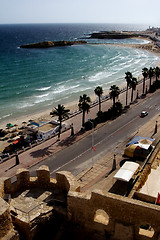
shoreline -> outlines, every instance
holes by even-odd
[[[2,120],[2,122],[0,122],[0,129],[5,129],[7,122],[11,122],[14,125],[18,125],[18,127],[22,127],[22,122],[29,122],[30,119],[32,119],[35,121],[49,121],[51,118],[50,113],[52,110],[52,108],[48,108],[48,109],[40,111],[36,113],[32,113],[24,115],[21,116],[16,118],[17,119],[11,117],[9,120]],[[138,39],[140,39],[139,38],[147,40],[151,41],[150,42],[146,44],[105,44],[108,45],[114,45],[122,47],[133,48],[142,49],[143,51],[147,51],[153,54],[160,56],[160,50],[152,40],[146,37],[134,37]],[[78,110],[78,100],[74,100],[76,101],[69,102],[64,105],[66,109],[69,108],[71,113]],[[90,95],[91,100],[93,103],[97,98],[98,97],[94,94]],[[126,85],[126,83],[124,82],[117,86],[121,89],[125,87]],[[109,89],[107,93],[106,91],[103,95],[104,96],[108,94],[109,93]],[[158,61],[157,65],[159,66],[160,64]],[[138,80],[141,76],[141,73],[138,78]]]

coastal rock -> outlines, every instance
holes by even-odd
[[[136,33],[126,32],[122,32],[108,31],[104,31],[106,32],[92,33],[90,37],[90,38],[105,39],[119,39],[132,38],[137,36],[137,34]]]
[[[45,42],[41,42],[24,45],[21,45],[20,48],[47,48],[51,47],[64,46],[69,46],[79,44],[85,44],[88,42],[84,41],[43,41]]]

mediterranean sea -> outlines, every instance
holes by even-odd
[[[120,85],[125,83],[125,72],[130,71],[136,78],[140,75],[143,67],[155,67],[159,60],[158,56],[143,50],[104,44],[102,43],[134,43],[144,43],[145,40],[134,39],[114,40],[103,40],[89,39],[88,42],[94,44],[66,46],[68,47],[58,47],[43,49],[23,49],[19,47],[21,45],[44,41],[73,40],[78,40],[85,39],[90,33],[95,32],[111,30],[119,31],[124,30],[145,30],[148,26],[135,25],[107,24],[18,24],[16,25],[13,24],[9,25],[0,25],[0,122],[7,121],[16,117],[38,112],[55,107],[59,104],[64,104],[79,100],[79,96],[83,94],[94,95],[94,89],[98,86],[102,86],[105,94],[113,84]],[[93,43],[101,43],[99,45]]]

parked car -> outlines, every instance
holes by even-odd
[[[140,117],[142,118],[148,115],[148,112],[146,111],[142,111]]]

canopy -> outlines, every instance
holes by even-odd
[[[139,144],[137,143],[147,144],[151,145],[152,143],[155,139],[154,138],[150,138],[138,136],[137,136],[133,138],[132,141],[127,144],[126,147],[133,144]]]
[[[31,122],[31,125],[34,125],[39,127],[39,124],[35,122]]]
[[[140,165],[139,164],[134,162],[126,161],[116,174],[114,176],[115,179],[127,182],[131,181],[130,180],[133,176],[137,170]]]

